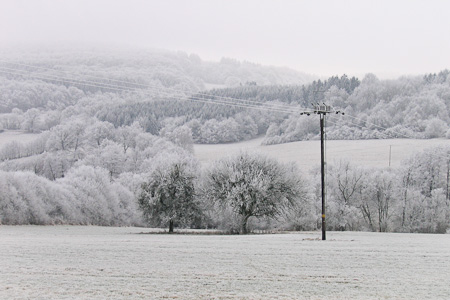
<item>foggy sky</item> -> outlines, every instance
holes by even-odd
[[[437,72],[450,67],[450,1],[440,0],[383,0],[373,1],[353,0],[349,1],[329,0],[294,1],[242,0],[168,0],[154,1],[132,0],[0,0],[0,45],[31,43],[51,43],[55,44],[78,43],[96,44],[101,43],[173,50],[197,54],[204,60],[218,60],[222,57],[230,57],[268,65],[286,66],[304,72],[324,76],[348,74],[359,76],[371,72],[382,78]]]

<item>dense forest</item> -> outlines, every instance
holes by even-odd
[[[56,51],[17,49],[2,49],[0,63],[0,139],[3,130],[20,130],[37,135],[32,142],[12,142],[0,145],[0,224],[71,224],[167,226],[168,222],[175,226],[194,227],[218,227],[233,231],[240,226],[233,209],[241,205],[212,205],[207,195],[216,195],[225,202],[236,196],[222,194],[211,189],[243,191],[236,181],[243,172],[235,169],[237,165],[251,168],[247,171],[258,175],[254,179],[242,178],[241,184],[251,182],[254,190],[268,185],[261,184],[276,174],[284,191],[293,173],[302,173],[263,158],[243,155],[248,160],[261,165],[261,169],[256,171],[245,162],[219,161],[212,166],[200,167],[193,154],[193,143],[228,143],[264,136],[265,145],[318,138],[317,119],[311,113],[313,103],[326,103],[346,115],[328,115],[327,134],[330,139],[411,138],[450,137],[450,78],[448,70],[416,77],[403,77],[393,80],[381,80],[371,73],[360,79],[345,75],[319,79],[287,69],[262,66],[224,58],[218,63],[202,61],[197,55],[164,51],[129,51],[60,49]],[[448,149],[431,149],[408,159],[400,169],[366,169],[343,162],[330,168],[328,188],[330,229],[412,232],[445,232],[449,226],[450,204],[448,181],[450,160]],[[277,193],[276,199],[286,197],[292,210],[287,214],[277,210],[264,215],[248,215],[245,221],[252,228],[320,229],[319,189],[317,173],[300,175],[301,189],[286,196]],[[183,211],[189,211],[189,216],[173,212],[178,218],[174,225],[169,212],[155,213],[158,208],[145,202],[183,190]],[[261,190],[254,198],[264,198],[268,191]]]

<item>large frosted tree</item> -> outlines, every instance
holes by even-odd
[[[144,213],[144,216],[152,223],[158,225],[168,224],[169,228],[169,233],[173,233],[175,224],[182,225],[189,225],[200,213],[199,205],[195,198],[195,190],[194,186],[195,174],[194,164],[190,158],[181,154],[172,154],[160,159],[150,174],[148,181],[143,184],[141,193],[138,199],[139,204]]]
[[[205,173],[204,192],[205,198],[211,201],[219,208],[232,211],[239,220],[239,232],[245,235],[248,231],[248,222],[250,218],[274,218],[279,216],[286,212],[290,208],[294,209],[305,196],[305,187],[304,182],[299,175],[299,170],[292,165],[288,165],[282,164],[275,160],[257,153],[242,152],[237,155],[217,161],[211,169]]]

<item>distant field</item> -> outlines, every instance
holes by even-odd
[[[0,299],[221,299],[436,299],[450,299],[450,235],[397,234],[349,232],[329,232],[327,241],[316,240],[321,236],[319,232],[240,236],[139,234],[151,230],[142,228],[125,228],[77,226],[0,226]]]
[[[391,166],[395,167],[399,166],[402,160],[424,149],[441,145],[450,146],[450,139],[432,139],[428,140],[408,139],[387,139],[383,140],[331,140],[326,142],[326,156],[328,163],[332,164],[344,160],[348,160],[357,165],[361,165],[379,167],[389,167],[389,153],[391,148]],[[299,167],[307,171],[320,166],[320,141],[303,141],[284,144],[265,146],[261,145],[262,138],[256,139],[239,143],[212,145],[194,145],[195,156],[202,162],[209,162],[224,156],[237,152],[241,149],[249,149],[256,150],[285,162],[296,162]]]
[[[355,164],[368,166],[383,167],[389,167],[389,153],[391,150],[391,166],[395,167],[399,166],[402,160],[410,156],[427,148],[443,145],[450,146],[450,139],[431,139],[427,140],[411,139],[386,139],[384,140],[331,140],[326,142],[327,161],[331,164],[344,160],[348,160]],[[242,149],[247,149],[256,150],[278,159],[284,162],[296,162],[299,167],[307,171],[320,166],[320,141],[302,141],[276,145],[264,146],[261,145],[263,138],[259,138],[248,141],[236,143],[212,145],[194,145],[195,156],[203,163],[207,163],[236,152]],[[39,135],[26,133],[23,131],[16,131],[6,130],[0,134],[0,147],[5,144],[12,141],[24,142],[24,143],[35,140]]]
[[[0,147],[12,141],[23,142],[27,142],[32,141],[38,137],[40,135],[36,134],[26,133],[25,131],[17,130],[6,130],[2,132],[0,132]]]

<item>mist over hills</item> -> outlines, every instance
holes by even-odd
[[[115,48],[109,49],[104,46],[94,47],[81,46],[52,48],[43,46],[33,47],[23,47],[0,48],[1,67],[17,68],[17,66],[5,65],[5,62],[23,64],[46,69],[26,68],[27,72],[36,73],[43,75],[56,75],[61,76],[61,72],[72,79],[78,78],[88,81],[113,82],[122,81],[130,86],[143,88],[147,86],[179,89],[183,91],[197,91],[217,87],[229,87],[252,83],[259,85],[290,84],[307,84],[318,77],[283,67],[264,66],[245,61],[242,62],[231,58],[223,58],[218,62],[205,61],[195,54],[156,49],[141,49]],[[96,91],[93,87],[89,89],[85,86],[83,91]],[[2,76],[7,76],[3,72]]]

